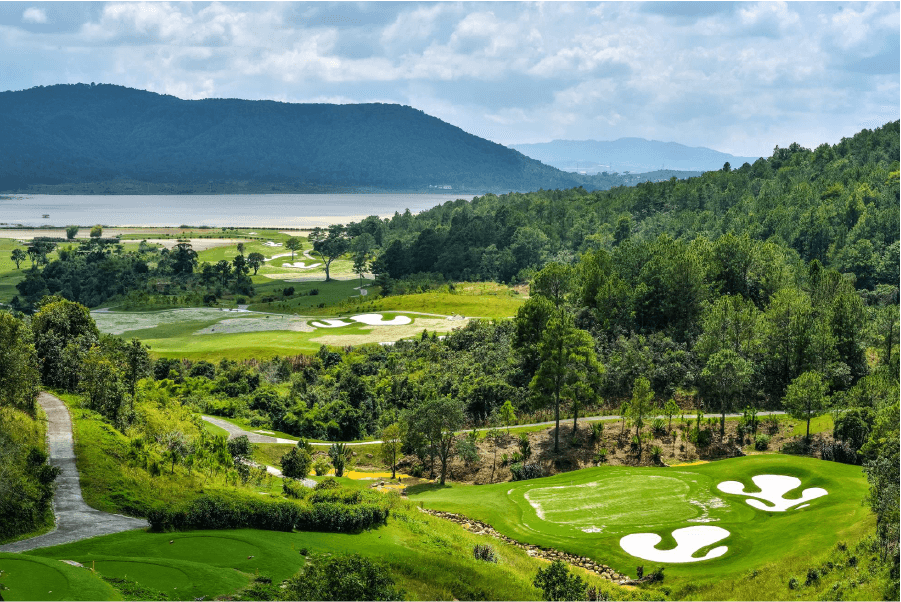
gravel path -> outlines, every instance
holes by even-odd
[[[60,468],[61,472],[56,481],[57,485],[53,501],[53,507],[57,526],[52,532],[32,538],[0,546],[0,552],[21,552],[129,530],[146,528],[150,525],[144,520],[99,511],[87,506],[82,496],[75,456],[72,432],[72,424],[67,408],[58,398],[43,392],[37,398],[48,417],[47,437],[51,464]]]

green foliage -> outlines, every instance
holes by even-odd
[[[329,457],[334,468],[336,477],[342,477],[348,459],[349,451],[347,447],[344,443],[335,443],[330,446],[328,453]]]
[[[304,440],[300,440],[296,446],[291,448],[282,458],[280,462],[282,472],[284,476],[295,479],[300,479],[307,478],[313,463],[311,451],[311,446]]]
[[[0,407],[9,407],[16,408],[34,416],[36,410],[36,398],[40,384],[39,380],[38,361],[31,330],[23,321],[6,312],[0,312]]]
[[[783,403],[790,416],[807,422],[807,430],[805,439],[810,440],[810,420],[824,412],[828,404],[828,387],[820,373],[813,371],[808,371],[796,378],[788,387]]]
[[[563,601],[586,600],[587,585],[579,576],[571,574],[564,562],[555,559],[548,568],[539,570],[533,582],[542,592],[544,600],[553,601]]]
[[[756,451],[764,451],[768,448],[770,440],[770,436],[765,434],[760,434],[756,435],[754,442],[754,446]]]
[[[282,594],[284,600],[403,600],[404,591],[396,587],[387,567],[357,554],[346,554],[337,556],[320,556],[309,558],[299,574],[290,580]]]
[[[323,457],[318,457],[313,463],[312,467],[316,476],[321,476],[325,475],[330,471],[331,465],[328,460]]]

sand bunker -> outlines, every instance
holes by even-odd
[[[826,490],[821,488],[810,488],[803,490],[800,497],[796,499],[784,499],[784,494],[797,488],[801,485],[801,480],[795,477],[782,475],[759,475],[752,477],[753,483],[762,491],[758,492],[745,492],[743,484],[735,481],[728,481],[718,484],[717,488],[725,493],[748,496],[756,499],[745,500],[748,504],[760,510],[785,512],[792,507],[829,494]],[[772,506],[767,505],[757,499],[768,501]]]
[[[268,241],[264,243],[263,244],[262,242],[263,246],[274,247],[279,247],[283,246],[282,243],[277,243],[272,241]]]
[[[728,537],[730,532],[720,527],[710,526],[693,526],[674,530],[672,535],[677,544],[675,548],[668,550],[661,550],[655,547],[662,541],[661,536],[653,533],[640,533],[627,535],[620,540],[621,547],[628,553],[633,556],[654,562],[683,563],[703,561],[719,557],[725,554],[729,548],[725,546],[720,546],[711,550],[705,555],[701,557],[692,556],[700,549],[711,545]]]
[[[413,321],[410,317],[400,315],[396,316],[392,319],[386,319],[380,314],[362,314],[360,315],[352,316],[350,319],[360,323],[373,326],[392,325],[404,325],[409,324]]]
[[[318,262],[310,265],[306,265],[306,262],[295,262],[293,263],[287,262],[283,263],[281,267],[295,268],[304,269],[310,269],[318,267],[323,264]]]
[[[314,328],[308,325],[305,319],[284,315],[263,315],[251,313],[249,317],[224,319],[215,324],[199,330],[194,333],[195,335],[218,334],[231,334],[257,332],[274,331],[314,332]]]
[[[351,323],[342,320],[336,319],[324,319],[320,321],[314,321],[310,322],[310,325],[315,327],[322,328],[334,328],[351,325]]]

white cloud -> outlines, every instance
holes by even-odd
[[[45,24],[49,21],[45,10],[33,7],[29,7],[23,12],[22,21],[28,23]]]

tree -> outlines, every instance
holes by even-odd
[[[645,424],[645,419],[652,411],[654,407],[653,403],[654,395],[650,385],[650,381],[643,377],[639,377],[634,383],[632,395],[629,405],[628,414],[630,420],[635,429],[635,436],[638,443],[639,453],[640,458],[642,449],[642,437],[641,430]]]
[[[340,224],[331,225],[326,231],[318,227],[313,230],[309,236],[309,240],[313,243],[313,249],[320,257],[325,265],[326,277],[326,282],[330,281],[330,266],[333,261],[345,253],[349,247],[349,240],[346,236],[346,232],[344,226]]]
[[[89,234],[90,238],[101,238],[103,231],[102,225],[94,225],[91,229]]]
[[[492,473],[491,471],[490,483],[493,483],[493,480],[495,473],[497,461],[497,453],[500,441],[503,436],[503,434],[500,429],[495,426],[493,426],[486,432],[485,439],[492,444],[493,452]]]
[[[304,439],[300,439],[296,446],[292,447],[281,459],[280,463],[283,475],[288,478],[301,479],[308,478],[313,461],[312,456],[312,446]]]
[[[226,260],[220,260],[213,266],[213,270],[218,276],[221,286],[226,286],[231,273],[231,263]]]
[[[353,256],[354,265],[353,266],[354,272],[360,276],[360,286],[363,287],[363,274],[367,271],[369,263],[372,258],[372,254],[376,244],[375,239],[369,232],[364,233],[352,239],[350,246],[350,250]]]
[[[578,576],[570,573],[565,563],[560,560],[555,560],[546,569],[539,569],[537,574],[533,581],[533,585],[542,590],[543,599],[549,601],[573,601],[586,599],[587,584]]]
[[[13,407],[33,415],[36,410],[36,398],[40,385],[37,354],[34,346],[32,332],[25,323],[6,312],[0,312],[0,406]]]
[[[57,387],[73,390],[77,379],[79,364],[83,356],[99,338],[99,332],[87,308],[80,304],[57,297],[49,297],[44,300],[32,319],[31,325],[36,349],[40,363],[41,379],[44,386]]]
[[[455,450],[456,431],[462,428],[464,420],[463,406],[460,400],[448,397],[425,399],[411,412],[408,431],[422,436],[441,463],[440,480],[441,485],[445,484],[448,463]]]
[[[86,407],[99,413],[111,421],[116,421],[119,417],[125,399],[126,391],[121,370],[103,354],[99,347],[93,345],[87,353],[80,365],[79,378],[79,391],[83,394]]]
[[[396,476],[396,468],[398,456],[400,454],[401,446],[404,436],[404,427],[403,423],[395,422],[386,427],[382,431],[381,436],[382,442],[380,450],[382,459],[391,466],[391,477],[393,480]]]
[[[558,308],[565,302],[568,295],[572,292],[574,280],[572,269],[559,263],[550,263],[535,275],[530,286],[530,296],[539,296],[549,299]]]
[[[71,225],[66,227],[66,233],[67,239],[71,240],[75,238],[80,228],[76,225]]]
[[[285,241],[284,245],[286,249],[290,250],[292,254],[291,256],[292,262],[294,259],[294,255],[296,251],[302,248],[302,242],[300,238],[296,237],[290,237]]]
[[[280,598],[288,600],[321,601],[366,600],[383,601],[403,600],[404,591],[396,587],[388,569],[385,565],[374,562],[358,554],[316,557],[309,558],[298,574],[287,582],[285,589],[280,592]]]
[[[253,252],[248,255],[247,260],[247,265],[254,270],[254,275],[257,275],[258,269],[265,263],[265,259],[264,255],[258,252]]]
[[[232,264],[236,276],[246,275],[249,270],[249,267],[247,261],[243,255],[239,254],[233,259]]]
[[[528,386],[537,398],[547,404],[553,404],[556,424],[554,439],[554,453],[559,453],[560,400],[565,396],[571,396],[575,384],[587,378],[593,378],[592,371],[597,369],[593,340],[588,333],[575,327],[571,315],[564,311],[556,311],[543,333],[538,348],[539,367]]]
[[[328,454],[335,472],[335,477],[343,477],[344,470],[350,451],[345,444],[340,442],[338,443],[333,443],[328,450]]]
[[[516,423],[517,418],[511,400],[506,400],[499,410],[499,418],[501,422],[507,429],[507,435],[509,435],[510,426]]]
[[[807,426],[805,440],[810,441],[810,420],[824,413],[827,409],[829,400],[828,387],[822,375],[816,371],[807,371],[793,380],[787,389],[783,404],[791,417],[800,420],[806,420]]]
[[[729,409],[733,407],[737,398],[745,388],[750,380],[752,373],[751,364],[731,349],[725,349],[714,354],[709,358],[705,367],[701,374],[702,381],[707,385],[707,395],[715,395],[719,398],[721,415],[721,425],[720,438],[724,437],[725,429],[725,415]]]
[[[193,249],[190,243],[186,242],[179,242],[173,248],[170,254],[170,258],[172,263],[172,269],[177,274],[191,274],[197,264],[197,253]]]
[[[665,404],[663,408],[664,415],[666,415],[669,423],[668,428],[669,431],[672,432],[672,417],[680,412],[680,408],[676,401],[671,397]]]
[[[137,338],[133,338],[127,345],[125,349],[125,380],[128,386],[129,392],[134,396],[137,382],[143,378],[151,375],[151,362],[147,346],[143,345]]]
[[[25,260],[29,255],[21,248],[17,248],[12,251],[11,256],[11,260],[15,262],[17,271],[19,269],[21,262]]]

